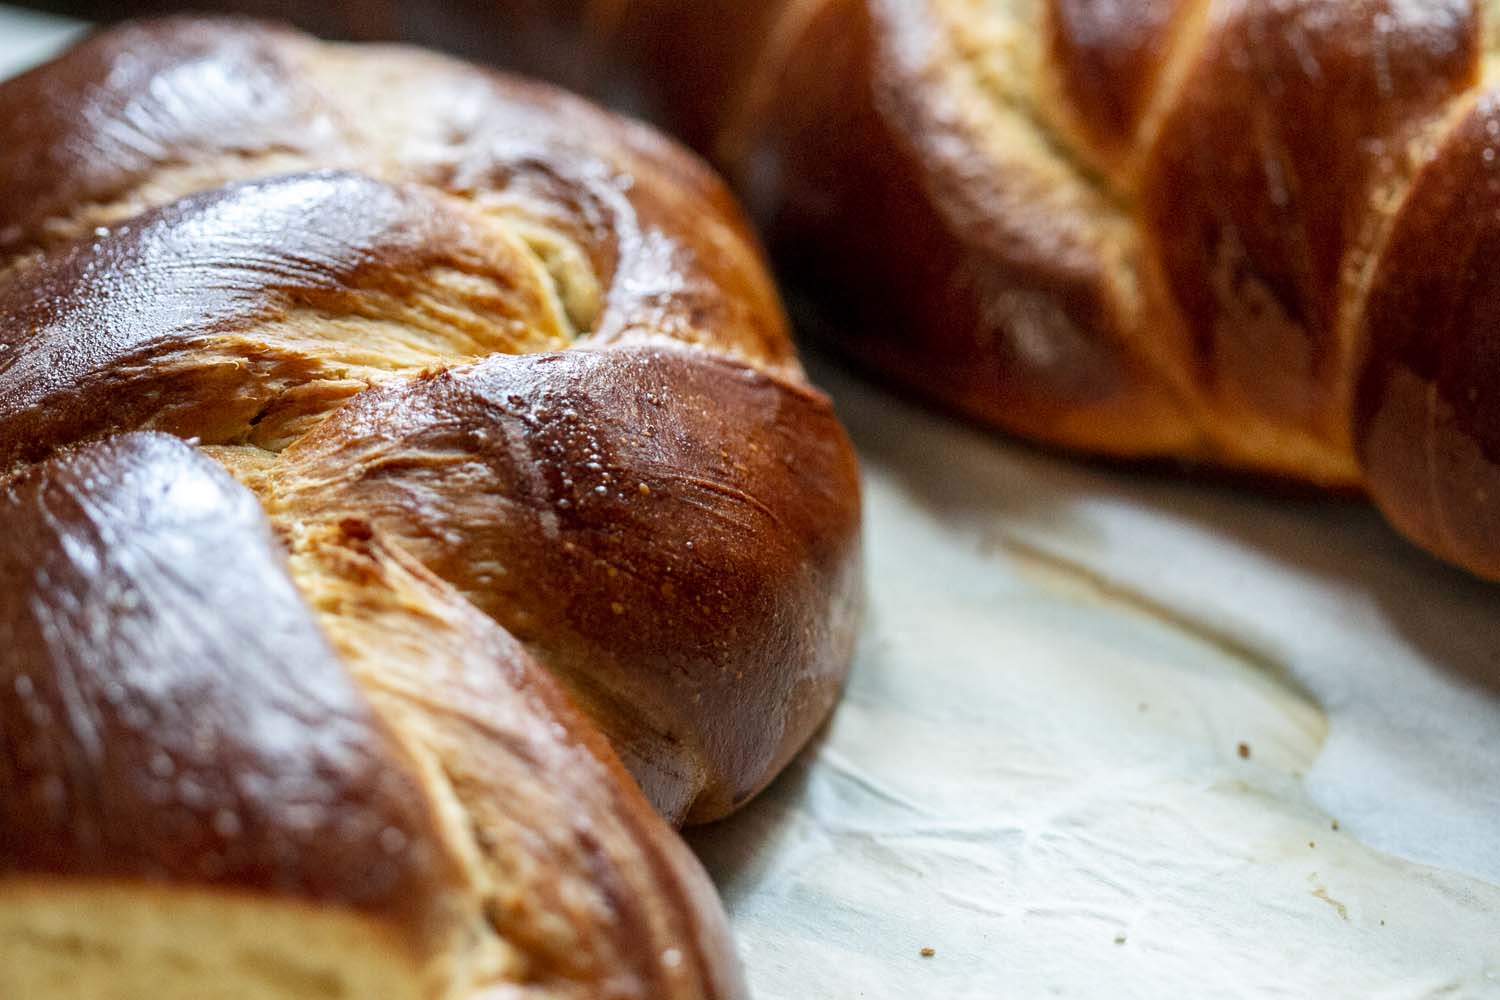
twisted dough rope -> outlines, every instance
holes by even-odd
[[[621,770],[601,731],[661,814],[674,821],[718,818],[764,787],[828,712],[848,664],[858,597],[858,486],[852,452],[826,400],[806,385],[757,255],[727,195],[701,166],[651,134],[554,92],[410,50],[341,48],[249,23],[184,20],[118,28],[0,89],[0,316],[0,466],[13,470],[3,496],[12,537],[1,549],[0,689],[0,981],[8,994],[47,997],[57,979],[94,970],[126,995],[201,998],[234,976],[273,996],[316,996],[687,997],[739,995],[738,974],[704,876]],[[259,505],[203,456],[212,456],[259,496]],[[246,944],[235,906],[258,913]]]
[[[1009,430],[1052,444],[1127,458],[1180,457],[1368,492],[1399,531],[1433,552],[1485,577],[1500,578],[1500,374],[1492,360],[1497,301],[1487,264],[1496,233],[1500,124],[1490,69],[1500,6],[1479,0],[1146,0],[1130,4],[1091,0],[836,0],[825,5],[763,86],[799,101],[761,99],[737,129],[744,154],[725,163],[771,220],[789,264],[845,291],[835,301],[886,316],[887,323],[834,325],[854,353],[901,382]],[[845,254],[825,266],[830,244]]]

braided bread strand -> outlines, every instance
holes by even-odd
[[[768,223],[787,266],[833,288],[838,307],[870,321],[833,324],[849,350],[889,377],[990,423],[1049,444],[1127,458],[1183,458],[1368,492],[1401,531],[1431,551],[1486,577],[1500,577],[1500,428],[1490,335],[1487,253],[1497,136],[1486,68],[1498,12],[1472,0],[1411,4],[1372,0],[1205,0],[870,3],[783,4],[795,37],[758,66],[713,145]]]
[[[716,819],[749,799],[781,769],[829,711],[847,669],[858,608],[859,486],[852,452],[827,400],[806,384],[754,245],[726,192],[699,163],[651,133],[559,93],[412,50],[338,47],[248,21],[170,20],[111,30],[0,89],[0,500],[8,529],[0,554],[0,994],[187,998],[705,998],[743,995],[721,912],[703,873],[665,823]]]

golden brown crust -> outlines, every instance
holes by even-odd
[[[1052,443],[1120,456],[1179,455],[1331,484],[1364,486],[1412,539],[1479,574],[1500,577],[1500,544],[1491,507],[1500,432],[1479,410],[1495,384],[1474,351],[1486,326],[1476,315],[1456,319],[1446,334],[1424,334],[1432,299],[1412,293],[1425,271],[1446,281],[1441,295],[1483,302],[1477,283],[1432,246],[1466,245],[1460,231],[1429,232],[1433,210],[1467,232],[1489,216],[1480,206],[1482,146],[1477,139],[1447,158],[1468,164],[1467,186],[1452,186],[1445,209],[1417,203],[1447,168],[1422,161],[1463,112],[1481,75],[1481,6],[1471,0],[1418,4],[1363,2],[1105,4],[1068,0],[996,6],[952,0],[828,0],[824,17],[865,26],[868,47],[835,41],[858,31],[820,31],[813,16],[779,86],[807,102],[773,102],[751,160],[725,164],[769,212],[777,251],[835,291],[837,307],[860,320],[834,333],[887,375],[1007,429]],[[898,316],[884,350],[870,350],[870,315]],[[1030,356],[1051,357],[1073,382],[1036,368],[1018,347],[1040,339]],[[776,161],[770,185],[741,164]],[[1050,53],[1026,39],[1048,25]],[[997,367],[1021,389],[993,379]]]
[[[504,983],[539,999],[619,997],[730,997],[740,988],[721,919],[704,875],[622,770],[606,743],[511,636],[356,520],[328,527],[294,525],[292,575],[255,498],[186,444],[168,436],[128,433],[29,468],[0,494],[9,532],[0,551],[0,728],[6,747],[0,787],[0,899],[51,885],[178,885],[232,899],[262,897],[350,911],[379,919],[418,960],[449,964],[444,997]],[[467,817],[456,826],[444,814],[452,803]]]
[[[453,26],[507,24],[526,45],[480,45],[491,58],[532,61],[551,44],[553,67],[577,84],[579,51],[596,67],[595,88],[650,110],[719,161],[764,222],[778,256],[834,316],[828,330],[854,356],[892,380],[988,422],[1044,442],[1121,457],[1174,457],[1369,491],[1402,529],[1430,550],[1486,576],[1500,575],[1491,487],[1500,435],[1478,405],[1494,388],[1476,345],[1483,338],[1478,280],[1416,242],[1442,233],[1461,242],[1484,227],[1483,143],[1448,137],[1492,83],[1497,6],[1480,0],[1214,0],[759,0],[557,1],[457,11],[441,27],[419,18],[361,21],[348,12],[337,30],[430,31],[425,40],[451,43]],[[1418,333],[1431,307],[1411,290],[1436,284],[1471,307],[1438,334]],[[412,8],[373,0],[350,10]],[[1462,174],[1468,189],[1441,179]]]
[[[489,354],[567,344],[557,306],[592,349],[671,343],[702,348],[800,380],[778,305],[730,200],[706,170],[662,140],[541,87],[504,80],[422,52],[320,50],[301,36],[254,29],[261,41],[254,55],[281,73],[300,66],[298,88],[329,103],[322,117],[345,124],[343,149],[363,149],[371,170],[395,182],[349,172],[301,173],[233,184],[150,208],[152,200],[179,194],[133,173],[111,182],[114,220],[74,242],[21,241],[41,248],[17,260],[0,288],[14,303],[0,368],[0,453],[8,462],[33,461],[66,442],[133,429],[160,428],[213,445],[253,444],[276,451],[369,385]],[[237,177],[245,160],[216,161],[215,127],[112,112],[126,103],[95,81],[88,118],[103,133],[131,133],[131,147],[163,151],[158,171],[200,154],[206,167]],[[824,399],[790,387],[833,459],[775,503],[805,504],[796,491],[828,491],[833,561],[853,565],[856,516],[852,457]],[[101,49],[135,65],[143,31],[164,34],[152,96],[175,109],[170,82],[190,74],[176,61],[186,48],[195,67],[204,52],[172,40],[207,38],[202,22],[165,22],[98,39],[55,64],[72,81],[71,59],[99,62]],[[769,777],[734,768],[734,788],[718,788],[696,815],[711,819]],[[659,803],[681,816],[706,786],[694,772]],[[734,425],[775,401],[766,396],[728,409],[723,442],[734,444]],[[762,766],[781,760],[781,736],[766,733],[775,750],[750,754]],[[381,338],[392,323],[407,331],[400,354]],[[360,118],[347,104],[379,98],[386,103]],[[483,280],[458,282],[445,297],[433,274]],[[752,494],[781,488],[768,479],[743,483]],[[842,627],[832,654],[846,657],[850,640]],[[770,673],[802,667],[761,658]],[[390,89],[415,74],[425,86]],[[313,81],[337,79],[341,95]],[[320,155],[304,151],[298,158],[317,167]],[[671,407],[672,387],[653,383]],[[230,42],[236,68],[244,45]],[[238,40],[238,26],[219,33]]]
[[[785,157],[779,178],[817,163],[807,192],[785,182],[769,201],[792,220],[798,246],[822,240],[806,268],[827,270],[833,244],[846,248],[832,282],[872,290],[895,289],[903,340],[871,358],[878,367],[1006,428],[1056,444],[1125,456],[1187,455],[1336,484],[1358,480],[1347,430],[1350,352],[1343,308],[1346,277],[1381,231],[1366,192],[1403,169],[1395,159],[1478,71],[1474,20],[1451,5],[1232,4],[1112,6],[1060,2],[991,6],[946,0],[911,3],[825,3],[867,29],[868,47],[834,68],[843,90],[811,89],[817,109],[773,105],[761,142]],[[822,112],[843,103],[867,123],[853,143],[818,135]],[[918,232],[914,253],[891,225],[874,243],[863,240],[865,221],[903,206],[903,229]],[[886,163],[902,165],[875,191],[840,179],[879,174]],[[827,51],[829,39],[810,18],[801,51]],[[838,183],[838,210],[802,219]],[[1118,153],[1124,130],[1145,155],[1134,162]],[[1053,45],[1045,51],[1025,36],[1050,24]],[[913,226],[914,205],[924,207],[933,222]],[[905,286],[891,272],[904,268],[920,277]],[[1319,99],[1331,105],[1323,115],[1306,110]],[[1339,137],[1319,142],[1332,121]],[[788,60],[791,74],[812,60]],[[962,309],[933,310],[945,298]],[[1383,41],[1393,29],[1404,44]]]
[[[1492,264],[1500,250],[1500,174],[1496,161],[1496,136],[1500,134],[1500,96],[1489,90],[1471,105],[1417,177],[1379,262],[1367,308],[1364,354],[1355,425],[1358,449],[1375,497],[1395,525],[1438,555],[1500,580],[1500,413],[1497,408],[1500,367],[1492,332],[1500,315],[1500,289]]]
[[[517,998],[728,998],[743,992],[720,912],[702,873],[621,769],[609,740],[670,819],[716,819],[765,786],[827,714],[848,665],[858,601],[858,483],[852,452],[827,400],[805,384],[757,250],[728,193],[700,163],[655,135],[553,91],[407,49],[355,50],[244,22],[183,20],[134,25],[102,36],[0,90],[0,174],[17,182],[1,189],[0,462],[25,484],[90,461],[132,467],[111,449],[144,449],[202,478],[203,459],[142,429],[191,439],[259,495],[292,556],[290,582],[278,567],[241,582],[301,590],[284,605],[329,675],[355,679],[355,700],[387,780],[422,789],[412,822],[426,823],[436,859],[401,899],[442,925],[418,949],[424,988],[446,997],[489,988]],[[191,893],[206,884],[190,870],[91,869],[82,848],[62,841],[50,869],[16,849],[17,875],[161,877]],[[264,526],[245,515],[203,541],[270,556]],[[332,864],[311,901],[334,910],[365,905]],[[351,865],[371,861],[372,839],[342,826],[323,837]],[[61,615],[67,594],[23,595],[10,617]],[[248,495],[219,474],[206,509],[244,510]],[[39,533],[16,566],[66,554],[64,541]],[[204,642],[233,639],[232,630],[208,610],[197,624]],[[107,594],[76,594],[91,622],[110,621]],[[281,885],[252,871],[235,887],[275,898]],[[358,776],[331,775],[340,794],[361,795]],[[156,806],[123,783],[117,792],[146,813]],[[223,576],[194,548],[192,573]],[[38,664],[61,683],[75,663]],[[246,753],[272,750],[252,728]],[[36,833],[20,819],[0,840]],[[405,929],[408,915],[374,914]]]
[[[285,452],[269,507],[303,523],[336,523],[357,514],[467,596],[562,677],[608,734],[659,809],[670,818],[703,821],[722,817],[758,791],[811,735],[834,701],[853,632],[858,597],[857,520],[847,498],[858,493],[856,473],[826,400],[811,390],[713,358],[660,347],[496,358],[362,395]]]
[[[0,879],[44,876],[178,881],[226,892],[267,893],[392,917],[414,950],[431,947],[459,917],[451,895],[460,886],[415,770],[376,718],[294,586],[257,502],[221,470],[175,438],[129,434],[33,468],[0,491],[0,511],[6,525],[0,559]]]
[[[1173,35],[1190,16],[1192,5],[1178,0],[1139,0],[1130,4],[1100,3],[1095,0],[1055,0],[1046,6],[1052,56],[1069,103],[1092,143],[1115,156],[1129,156],[1128,150],[1154,97]]]
[[[1230,13],[1215,13],[1146,163],[1143,196],[1148,239],[1191,336],[1187,362],[1193,381],[1226,419],[1259,420],[1311,437],[1335,455],[1348,455],[1351,315],[1362,303],[1349,293],[1384,223],[1370,192],[1405,171],[1405,147],[1472,82],[1478,71],[1478,16],[1463,3],[1401,4],[1363,0],[1336,4],[1240,4]]]
[[[251,443],[275,450],[373,380],[506,350],[565,346],[569,340],[545,274],[499,227],[466,217],[459,207],[419,187],[398,188],[350,173],[309,173],[240,184],[184,199],[57,248],[0,279],[0,345],[0,468],[38,460],[62,445],[126,429],[153,428],[215,444]],[[451,290],[434,287],[433,274],[448,275]],[[322,338],[308,335],[314,323],[329,327]]]
[[[460,842],[456,854],[466,868],[471,914],[482,928],[469,990],[509,987],[528,1000],[591,1000],[598,996],[645,998],[737,997],[743,989],[717,901],[703,871],[642,795],[599,733],[578,711],[550,674],[510,634],[425,570],[369,523],[351,517],[336,523],[290,521],[283,512],[276,521],[295,524],[292,563],[297,580],[333,643],[381,716],[408,739],[427,766],[424,778],[463,818],[449,834]]]
[[[920,5],[864,5],[845,2],[807,19],[778,89],[812,96],[809,105],[765,101],[768,119],[757,127],[775,168],[741,173],[752,205],[771,204],[777,244],[790,268],[836,296],[831,333],[855,356],[908,388],[1023,434],[1065,445],[1137,455],[1190,447],[1196,437],[1170,384],[1147,359],[1133,355],[1129,333],[1151,314],[1136,289],[1114,283],[1115,274],[1135,266],[1115,235],[1096,221],[1111,212],[1106,196],[1084,185],[1060,191],[1051,172],[1027,172],[1024,150],[1007,135],[980,154],[984,125],[963,94],[937,89],[929,83],[942,67],[963,57],[937,35],[939,26]],[[977,154],[1013,160],[1017,173],[976,171]],[[831,62],[837,68],[824,83],[815,80]],[[761,190],[763,174],[779,189]]]
[[[56,225],[84,208],[118,201],[165,166],[183,166],[211,155],[228,159],[323,152],[340,141],[339,131],[315,93],[291,70],[282,47],[293,39],[287,31],[244,23],[227,33],[222,22],[181,23],[169,32],[147,24],[128,26],[86,40],[61,59],[0,86],[0,175],[7,179],[0,205],[0,246],[11,253],[50,236],[74,236]]]

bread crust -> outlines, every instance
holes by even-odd
[[[874,370],[928,397],[1032,440],[1115,457],[1182,459],[1368,493],[1398,529],[1421,546],[1481,576],[1500,579],[1500,543],[1494,505],[1500,430],[1483,409],[1496,384],[1479,346],[1485,338],[1483,273],[1435,247],[1480,247],[1492,214],[1483,208],[1492,133],[1476,134],[1487,116],[1493,10],[1471,0],[1412,5],[1383,0],[1108,4],[1069,0],[991,5],[942,0],[832,0],[818,5],[778,4],[800,39],[757,71],[770,96],[738,115],[709,145],[767,223],[775,253],[832,305],[831,334]]]
[[[422,948],[446,920],[444,890],[457,880],[413,769],[342,665],[285,570],[284,559],[255,498],[221,470],[172,437],[128,434],[32,468],[0,493],[8,538],[0,553],[0,664],[5,773],[0,809],[0,870],[6,875],[209,881],[222,891],[271,891],[311,903],[329,900],[392,919]],[[350,841],[374,848],[382,839],[394,848],[376,861],[346,851]]]
[[[96,892],[101,911],[156,913],[180,886],[184,914],[219,893],[234,914],[244,905],[306,907],[308,940],[368,939],[410,968],[417,994],[388,983],[391,997],[738,998],[744,992],[717,900],[692,858],[666,825],[727,815],[771,780],[826,716],[840,690],[859,612],[859,483],[853,453],[827,399],[807,384],[753,238],[725,188],[697,159],[643,128],[548,89],[407,48],[338,47],[255,21],[174,19],[109,31],[0,89],[0,494],[27,537],[0,542],[0,632],[11,630],[26,661],[0,661],[7,690],[26,687],[33,707],[0,700],[20,764],[0,775],[0,909],[56,923]],[[202,810],[172,811],[151,772],[196,731],[189,716],[248,720],[200,762],[213,784]],[[330,825],[290,830],[276,790],[255,783],[273,769],[313,768],[322,820]],[[0,949],[94,939],[95,928],[5,939]],[[79,945],[90,962],[112,954],[128,980],[135,944]],[[341,755],[325,768],[296,741],[340,739]],[[23,725],[37,704],[66,720]],[[62,780],[61,805],[36,798]]]
[[[1482,279],[1421,239],[1481,240],[1491,137],[1467,134],[1492,97],[1497,8],[1481,0],[1213,0],[761,0],[571,0],[450,10],[440,23],[412,15],[412,5],[371,0],[324,24],[342,33],[414,32],[439,45],[465,39],[489,58],[550,74],[656,116],[706,153],[732,178],[763,225],[779,262],[832,317],[825,331],[853,357],[888,380],[989,424],[1043,443],[1124,459],[1169,459],[1369,494],[1402,532],[1431,551],[1487,578],[1500,576],[1493,488],[1500,435],[1482,407],[1494,387],[1483,355]],[[1428,333],[1434,295],[1470,303]],[[505,26],[495,39],[456,26]]]

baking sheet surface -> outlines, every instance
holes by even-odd
[[[1039,997],[1500,997],[1500,588],[1480,585],[1414,552],[1360,506],[1270,498],[1207,485],[1086,468],[968,430],[820,365],[862,452],[866,482],[870,620],[844,704],[814,749],[743,815],[690,837],[723,890],[760,1000]],[[72,26],[0,7],[0,75],[16,71],[65,43]]]

